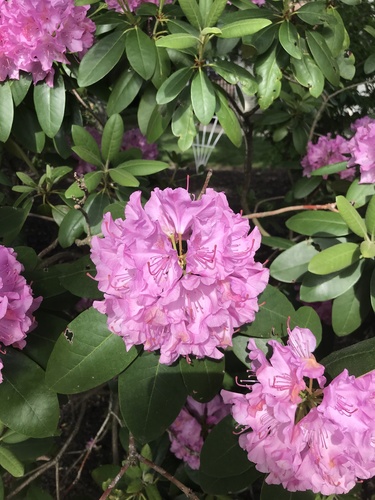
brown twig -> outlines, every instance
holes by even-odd
[[[200,200],[205,193],[213,173],[212,169],[209,169],[207,172],[206,178],[202,188],[197,199],[198,200]]]
[[[292,211],[307,210],[329,210],[334,212],[338,212],[336,207],[336,203],[330,203],[322,205],[307,205],[291,206],[282,208],[270,211],[256,213],[244,215],[243,217],[249,219],[254,219],[272,216]]]
[[[91,107],[87,105],[87,104],[81,97],[78,92],[74,89],[71,90],[71,91],[74,96],[81,105],[90,113],[99,124],[102,127],[104,127],[104,125],[102,121],[91,108]]]
[[[42,259],[45,256],[52,251],[58,246],[59,242],[58,243],[58,238],[57,238],[54,240],[45,248],[38,254],[38,258]]]

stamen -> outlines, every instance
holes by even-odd
[[[150,259],[154,262],[147,262],[149,272],[151,276],[153,276],[157,284],[163,276],[165,278],[168,273],[169,269],[170,256],[155,256]]]

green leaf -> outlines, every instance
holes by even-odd
[[[195,0],[179,0],[179,4],[189,23],[197,29],[200,30],[203,28],[203,22],[202,18],[197,1]]]
[[[104,127],[101,143],[102,156],[105,161],[111,161],[115,158],[119,151],[121,147],[123,139],[124,131],[124,126],[122,118],[119,114],[112,114],[106,123]]]
[[[165,48],[157,47],[156,45],[156,62],[155,71],[151,81],[155,88],[159,89],[163,82],[167,79],[170,74],[171,70],[171,62],[169,58],[167,50]]]
[[[260,500],[314,500],[316,499],[316,495],[311,491],[302,491],[290,492],[285,489],[280,485],[270,485],[263,481],[263,483],[261,491]]]
[[[353,53],[342,52],[337,59],[337,63],[339,68],[340,76],[347,80],[352,80],[354,77],[356,72],[355,61],[355,57]]]
[[[348,48],[345,44],[345,27],[342,19],[337,9],[329,6],[327,10],[327,26],[323,27],[322,34],[330,50],[333,57],[337,58],[347,48]],[[350,59],[349,57],[346,59]]]
[[[278,32],[279,26],[275,24],[271,24],[259,32],[258,32],[253,35],[248,36],[243,38],[243,43],[251,46],[255,48],[257,55],[261,55],[265,53],[272,45]]]
[[[298,310],[291,314],[290,319],[290,328],[291,330],[297,326],[301,328],[308,328],[315,336],[317,341],[317,345],[319,345],[321,341],[322,337],[322,327],[320,318],[316,311],[312,307],[306,306],[301,306]]]
[[[261,473],[256,470],[254,465],[249,462],[252,466],[247,470],[241,474],[224,477],[215,477],[207,475],[203,471],[199,470],[199,482],[202,489],[207,493],[211,495],[223,495],[225,499],[229,497],[225,496],[228,492],[232,493],[244,491],[262,475]]]
[[[165,104],[171,101],[177,97],[185,88],[190,79],[193,74],[193,68],[183,68],[173,73],[161,86],[158,91],[156,95],[156,100],[159,105]]]
[[[62,221],[59,228],[58,237],[59,244],[64,248],[67,248],[73,244],[77,238],[79,238],[83,232],[85,228],[86,223],[84,217],[80,211],[75,209],[71,209],[66,215]]]
[[[137,159],[135,160],[130,160],[120,164],[117,168],[120,168],[121,170],[126,169],[126,172],[136,176],[140,176],[151,175],[159,172],[169,167],[167,163],[159,161],[153,160],[149,160]]]
[[[199,41],[197,37],[187,33],[179,33],[177,34],[173,34],[167,35],[157,39],[156,44],[157,47],[161,47],[180,50],[189,48],[196,47]]]
[[[365,75],[370,74],[375,71],[375,53],[371,53],[366,59],[364,63],[364,73],[367,74]]]
[[[22,477],[24,474],[24,466],[9,449],[0,446],[0,466],[10,473],[13,477]]]
[[[338,66],[336,61],[333,57],[323,37],[318,33],[314,31],[306,31],[306,39],[308,46],[315,61],[327,80],[334,86],[338,86],[340,82],[340,74]]]
[[[220,360],[216,360],[208,358],[198,359],[194,358],[187,362],[185,358],[180,359],[180,366],[181,372],[188,394],[193,397],[197,402],[206,403],[213,399],[220,391],[225,371],[225,359],[224,357]]]
[[[354,376],[359,377],[375,369],[375,338],[361,341],[347,347],[334,352],[320,361],[325,367],[328,374],[333,378],[340,374],[344,369],[348,369],[349,373]]]
[[[141,30],[136,28],[127,33],[125,46],[128,59],[131,66],[144,80],[150,80],[154,73],[156,64],[156,50],[154,42]]]
[[[200,68],[193,78],[191,86],[191,101],[194,112],[197,118],[202,124],[207,125],[211,120],[215,112],[216,104],[216,95],[212,84],[203,70]]]
[[[286,250],[294,246],[296,244],[295,243],[287,239],[279,237],[267,237],[263,236],[262,239],[262,244],[270,247],[274,249],[277,249]]]
[[[357,211],[345,197],[340,195],[336,197],[336,202],[340,215],[346,223],[349,228],[357,235],[365,239],[368,239],[366,224],[362,218]]]
[[[107,104],[107,111],[108,115],[119,113],[128,107],[133,101],[137,95],[143,83],[143,78],[130,68],[121,73],[121,74],[114,85]]]
[[[236,147],[240,147],[242,140],[242,129],[236,115],[230,107],[227,98],[222,91],[218,91],[217,94],[219,103],[219,107],[217,108],[216,112],[219,122],[227,136],[230,140]]]
[[[363,272],[365,261],[361,260],[356,262],[342,271],[340,271],[326,275],[319,275],[308,273],[304,275],[300,290],[300,297],[302,301],[307,302],[326,301],[337,297],[353,286],[360,278]]]
[[[101,298],[102,294],[98,289],[98,284],[93,278],[96,273],[96,269],[89,256],[85,256],[73,262],[59,265],[59,281],[66,290],[79,297],[97,299]]]
[[[343,161],[345,162],[339,162],[328,165],[327,165],[320,167],[312,172],[311,173],[312,176],[321,176],[328,175],[340,172],[345,170],[347,167],[348,161]]]
[[[371,239],[374,239],[375,235],[375,195],[373,195],[369,203],[366,211],[365,220],[367,230],[371,237]]]
[[[79,66],[78,75],[78,85],[81,87],[86,87],[97,82],[110,72],[120,59],[124,51],[125,46],[124,37],[124,33],[121,31],[114,31],[97,42],[84,56]]]
[[[375,242],[373,241],[365,240],[360,244],[360,248],[361,254],[364,258],[374,259],[375,257]]]
[[[12,95],[11,88],[8,80],[0,83],[0,114],[1,118],[0,123],[0,141],[5,143],[8,139],[12,129],[13,120],[14,116],[14,111]]]
[[[204,20],[204,26],[208,27],[215,26],[215,25],[223,12],[227,4],[227,0],[214,0],[212,3],[208,13]]]
[[[119,376],[119,397],[121,412],[128,428],[138,441],[145,443],[152,441],[162,435],[177,417],[186,399],[187,393],[178,365],[167,365],[159,363],[159,357],[154,353],[143,353]]]
[[[57,133],[61,127],[64,116],[66,95],[64,81],[63,77],[61,75],[55,80],[53,88],[43,81],[34,86],[34,95],[33,93],[35,109],[40,125],[42,129],[48,137],[53,138]]]
[[[304,53],[302,59],[299,60],[291,57],[291,64],[294,76],[299,83],[304,86],[308,88],[311,95],[316,98],[320,96],[324,89],[324,76],[322,72],[315,63],[311,57]]]
[[[287,323],[288,317],[294,313],[294,308],[285,295],[276,288],[268,284],[265,290],[258,298],[259,308],[258,314],[257,312],[254,322],[241,328],[241,334],[251,337],[265,337],[269,338],[273,335],[284,337],[283,336],[287,335]]]
[[[219,60],[212,64],[212,68],[225,80],[229,83],[233,85],[240,83],[242,88],[245,92],[250,94],[256,92],[257,88],[257,83],[255,79],[250,72],[238,65],[232,62],[223,60]]]
[[[0,218],[1,222],[0,227],[0,237],[4,239],[7,243],[11,243],[14,238],[18,236],[28,215],[28,211],[20,208],[10,207],[0,207]]]
[[[8,347],[7,349],[6,362],[2,371],[4,381],[0,385],[0,399],[4,403],[0,405],[0,420],[8,427],[20,433],[31,437],[40,438],[55,435],[59,414],[59,406],[56,394],[45,385],[45,373],[36,363],[20,352]]]
[[[369,292],[369,275],[363,275],[359,281],[352,287],[338,297],[333,301],[332,314],[332,327],[337,336],[346,336],[359,328],[367,316],[371,308]]]
[[[186,151],[191,147],[195,137],[197,133],[194,120],[194,116],[192,107],[190,103],[186,101],[184,101],[177,107],[172,117],[172,121],[171,125],[172,133],[177,137],[179,137],[178,142],[178,146],[182,151]]]
[[[300,280],[300,278],[308,271],[308,264],[313,257],[319,253],[314,246],[312,240],[305,240],[295,245],[278,256],[272,263],[270,267],[270,272],[272,277],[283,282],[289,283],[293,283]]]
[[[311,236],[320,236],[324,237],[331,236],[344,236],[349,234],[349,229],[339,213],[317,210],[315,211],[308,211],[302,212],[293,216],[286,221],[287,228],[301,234]]]
[[[251,35],[260,31],[264,28],[272,24],[272,20],[259,18],[257,19],[244,19],[240,20],[221,26],[221,31],[220,38],[239,38],[244,36]]]
[[[261,109],[267,109],[277,97],[278,99],[281,89],[281,83],[282,73],[276,58],[276,48],[273,48],[272,50],[256,62],[255,69],[257,75],[259,79],[258,86],[259,106],[260,104]]]
[[[107,329],[107,318],[91,307],[82,313],[69,323],[65,331],[58,339],[53,350],[48,363],[46,373],[46,382],[54,391],[64,394],[76,394],[98,386],[116,376],[130,364],[138,356],[135,347],[126,352],[124,340]]]
[[[364,205],[369,202],[370,198],[375,194],[375,184],[359,184],[359,179],[355,179],[351,184],[346,194],[346,198],[351,204],[354,208],[358,208]]]
[[[296,28],[292,23],[286,20],[281,23],[279,31],[279,40],[282,46],[287,53],[291,56],[298,60],[302,59],[302,52],[300,46],[300,38]]]
[[[293,187],[293,195],[295,199],[302,199],[306,197],[314,191],[321,183],[321,179],[312,177],[308,178],[304,177],[297,180]]]
[[[370,286],[370,299],[372,308],[375,313],[375,271],[374,269],[371,275]]]
[[[149,143],[156,142],[163,133],[167,127],[170,122],[175,105],[176,104],[172,102],[165,105],[160,106],[156,105],[153,110],[147,124],[146,134],[145,134]],[[138,117],[140,113],[138,110]]]
[[[360,252],[359,245],[355,243],[348,242],[346,243],[341,243],[330,247],[323,250],[312,258],[308,266],[308,270],[314,274],[323,275],[329,274],[346,268],[359,260],[361,256]]]
[[[295,14],[303,21],[311,25],[315,25],[324,24],[327,20],[328,15],[326,9],[326,2],[322,1],[314,1],[303,5],[295,11]]]
[[[32,82],[32,77],[30,73],[20,74],[20,75],[18,80],[11,80],[9,81],[11,89],[13,100],[16,107],[23,101],[27,94]]]
[[[102,161],[98,144],[90,133],[82,127],[77,125],[72,125],[72,135],[75,146],[71,148],[77,153],[83,160],[89,163],[98,167],[102,167]]]
[[[116,183],[121,186],[130,187],[138,187],[140,183],[139,183],[138,179],[135,178],[133,174],[132,174],[125,168],[119,167],[115,167],[117,168],[110,169],[109,168],[108,173],[112,180]]]

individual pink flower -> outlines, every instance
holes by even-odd
[[[327,136],[320,136],[316,144],[309,142],[307,148],[307,152],[301,163],[303,170],[303,175],[309,177],[311,176],[311,172],[323,166],[329,165],[340,162],[347,161],[348,157],[344,155],[348,153],[348,142],[343,136],[338,135],[333,139],[329,133]],[[355,168],[348,168],[339,173],[341,178],[351,180],[354,178],[355,172]],[[328,176],[324,176],[325,179]]]
[[[375,183],[375,120],[364,118],[359,126],[357,122],[355,134],[350,140],[348,146],[349,151],[352,156],[349,163],[350,166],[355,165],[359,165],[360,169],[360,183]]]
[[[239,394],[222,390],[223,402],[233,404],[232,415],[244,431],[239,438],[239,445],[247,451],[249,460],[255,463],[258,470],[268,474],[266,482],[270,484],[282,484],[288,491],[302,491],[309,490],[326,495],[344,494],[351,490],[359,479],[366,479],[375,475],[375,371],[355,379],[345,370],[324,388],[324,367],[318,363],[312,353],[316,345],[315,338],[308,329],[297,327],[289,333],[287,346],[275,341],[268,342],[273,351],[269,359],[257,346],[252,338],[249,343],[250,357],[255,378],[244,385],[253,387],[250,392]]]
[[[368,116],[364,116],[356,120],[352,123],[350,127],[353,132],[356,132],[359,127],[363,126],[366,127],[375,124],[375,119]]]
[[[54,70],[53,66],[54,62],[69,64],[66,53],[75,53],[80,56],[84,54],[93,43],[93,33],[95,29],[95,24],[86,15],[89,6],[76,7],[73,0],[0,0],[0,81],[4,81],[6,78],[19,79],[19,72],[24,71],[32,74],[34,83],[44,79],[51,87],[53,84]]]
[[[129,10],[133,12],[142,4],[147,2],[148,3],[152,3],[158,5],[160,4],[160,0],[105,0],[107,5],[108,9],[114,10],[121,13]],[[164,4],[172,3],[173,0],[164,0]]]
[[[171,450],[177,458],[181,459],[189,465],[192,469],[199,470],[200,462],[200,452],[208,434],[217,423],[230,413],[230,406],[224,404],[221,397],[217,395],[212,400],[207,403],[199,403],[189,396],[185,405],[171,426],[168,431],[171,443]]]
[[[35,319],[33,313],[39,306],[42,298],[33,298],[31,288],[26,282],[25,278],[20,274],[23,270],[23,266],[16,260],[16,254],[13,249],[0,245],[0,344],[3,346],[10,346],[21,349],[26,345],[25,337],[36,325]],[[2,382],[1,369],[4,365],[0,359],[0,382]],[[0,350],[1,354],[5,354],[6,350]]]
[[[124,339],[127,349],[142,344],[147,351],[161,350],[160,363],[172,364],[179,356],[211,357],[217,359],[223,356],[222,350],[231,345],[233,332],[244,323],[253,321],[258,310],[258,296],[267,285],[269,273],[260,263],[255,262],[254,255],[260,244],[260,233],[256,227],[250,234],[248,221],[232,211],[228,205],[225,195],[209,189],[199,200],[194,200],[186,190],[181,188],[160,190],[156,188],[151,194],[150,200],[142,208],[140,191],[133,193],[125,209],[125,220],[119,219],[113,221],[109,213],[105,214],[102,229],[104,238],[94,237],[92,241],[92,259],[97,269],[96,279],[100,290],[104,291],[104,302],[94,302],[94,307],[107,316],[109,329]]]

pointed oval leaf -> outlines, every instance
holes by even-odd
[[[340,74],[338,66],[336,61],[333,57],[323,37],[318,33],[314,31],[307,31],[306,36],[307,43],[313,57],[316,63],[328,81],[334,86],[338,86],[340,82]]]
[[[192,81],[191,88],[191,100],[193,109],[196,116],[202,124],[207,125],[211,120],[215,112],[216,104],[216,95],[212,84],[208,78],[205,72],[199,69]]]
[[[357,211],[345,197],[340,195],[336,197],[336,202],[339,213],[350,229],[357,235],[365,239],[368,239],[367,232],[366,224],[365,222]]]
[[[281,23],[279,31],[279,40],[282,46],[287,53],[291,56],[297,59],[302,59],[302,53],[299,40],[299,35],[295,26],[290,21],[286,20]]]
[[[360,244],[360,248],[362,256],[365,258],[374,259],[375,257],[375,242],[366,240]]]
[[[156,100],[158,104],[166,104],[174,99],[183,91],[187,84],[193,74],[193,68],[183,68],[173,73],[161,86],[158,91],[156,95]]]
[[[34,86],[34,104],[39,123],[42,129],[48,137],[52,138],[56,135],[60,128],[64,117],[66,96],[64,80],[61,75],[55,80],[53,88],[43,81]]]
[[[318,254],[318,250],[313,245],[311,240],[305,240],[295,245],[278,256],[273,262],[270,267],[270,272],[272,277],[283,282],[292,283],[299,280],[308,270],[308,264],[313,257]]]
[[[284,489],[281,485],[269,484],[263,482],[261,491],[260,500],[314,500],[316,499],[316,495],[311,491],[303,491],[291,492]]]
[[[102,167],[102,161],[99,147],[93,136],[86,130],[82,127],[77,125],[72,125],[72,134],[74,145],[72,148],[83,160],[94,165],[98,167]]]
[[[261,19],[244,19],[221,26],[221,34],[217,36],[221,38],[239,38],[244,36],[251,35],[260,31],[264,28],[272,24],[272,21],[268,19]]]
[[[300,8],[295,11],[296,15],[302,20],[307,23],[311,25],[323,24],[326,22],[328,15],[326,11],[327,6],[326,2],[321,1],[317,0],[319,1],[310,2],[301,6]]]
[[[119,113],[129,106],[137,95],[142,85],[143,81],[141,76],[130,68],[122,73],[118,79],[117,79],[107,103],[107,111],[108,115]]]
[[[181,372],[188,394],[191,396],[197,401],[202,403],[206,403],[213,399],[220,391],[225,371],[225,359],[224,357],[220,360],[216,360],[208,358],[198,359],[191,359],[190,363],[187,362],[185,358],[180,359],[180,365]]]
[[[346,194],[346,198],[351,204],[354,208],[358,208],[364,205],[369,202],[370,198],[375,194],[375,184],[359,184],[359,179],[355,179],[351,184]]]
[[[75,209],[71,209],[65,216],[60,225],[58,235],[58,239],[59,243],[63,248],[67,248],[73,244],[77,238],[79,238],[83,232],[85,228],[86,222],[81,212]]]
[[[27,94],[32,82],[32,78],[31,74],[26,73],[20,74],[19,80],[12,80],[8,83],[10,83],[13,100],[16,107],[23,101]]]
[[[56,395],[45,383],[45,372],[33,361],[22,353],[8,347],[3,370],[3,381],[0,385],[0,399],[4,403],[0,405],[0,420],[8,427],[20,433],[31,437],[40,438],[55,435],[59,414],[59,403]]]
[[[172,34],[164,36],[160,38],[156,41],[156,46],[161,47],[180,50],[189,48],[196,47],[199,41],[197,37],[187,33],[178,33],[176,34]]]
[[[138,187],[140,183],[139,182],[126,168],[117,167],[115,168],[107,170],[109,175],[113,181],[121,186],[128,187]]]
[[[336,173],[343,171],[347,168],[348,163],[349,162],[345,161],[343,162],[339,162],[328,165],[327,165],[320,167],[312,172],[311,173],[312,176],[321,176],[328,175]]]
[[[371,339],[364,340],[334,352],[320,361],[326,368],[326,372],[329,373],[332,378],[340,374],[344,369],[348,369],[350,374],[358,377],[375,369],[375,338],[369,338]]]
[[[126,52],[129,62],[132,67],[143,79],[148,80],[153,76],[156,64],[156,52],[155,43],[141,30],[136,28],[127,32],[126,41]]]
[[[175,364],[170,366],[159,363],[159,357],[154,353],[143,352],[119,377],[119,397],[121,413],[130,432],[142,443],[150,442],[162,435],[167,428],[173,423],[180,411],[187,397],[187,392],[181,375],[179,366]]]
[[[24,467],[23,465],[12,452],[12,451],[0,445],[0,466],[10,473],[14,477],[22,477],[24,474]]]
[[[288,219],[286,223],[287,228],[298,233],[310,236],[345,236],[350,232],[348,227],[339,213],[315,210],[317,211],[308,211],[297,214]]]
[[[194,120],[194,116],[192,107],[190,103],[185,101],[178,106],[173,115],[171,124],[172,132],[175,136],[179,137],[178,141],[178,145],[181,150],[184,151],[188,150],[191,146],[197,133]]]
[[[237,117],[233,110],[229,107],[228,100],[220,90],[217,94],[219,101],[219,106],[216,111],[219,122],[227,136],[230,140],[236,147],[240,147],[242,140],[242,129],[239,122]]]
[[[98,386],[116,376],[130,364],[138,356],[135,347],[126,352],[125,344],[121,338],[108,330],[106,317],[92,307],[83,312],[72,321],[58,339],[53,350],[48,363],[46,373],[46,383],[55,391],[62,394],[76,394]]]
[[[311,57],[304,53],[302,58],[300,60],[292,58],[291,63],[294,75],[297,81],[302,85],[308,88],[310,94],[314,97],[319,97],[322,93],[324,89],[324,84],[325,80],[322,72],[315,63]]]
[[[375,270],[373,270],[371,275],[370,286],[370,299],[373,311],[375,312]]]
[[[365,220],[367,230],[370,235],[372,239],[374,239],[375,233],[375,195],[373,195],[369,203],[366,211]]]
[[[73,262],[59,265],[59,280],[62,286],[67,290],[78,297],[97,299],[102,298],[103,294],[98,289],[97,283],[93,278],[96,273],[96,269],[89,256],[85,256]]]
[[[260,104],[261,109],[267,109],[279,95],[281,90],[281,83],[282,73],[277,61],[276,54],[276,48],[275,48],[258,60],[255,66],[255,71],[259,79],[258,86],[259,106]]]
[[[341,243],[325,249],[312,258],[308,266],[309,272],[320,275],[324,275],[339,271],[348,267],[355,262],[357,262],[361,257],[360,249],[358,244],[349,242],[347,243]]]
[[[227,0],[214,0],[212,3],[207,15],[204,20],[204,26],[208,27],[215,26],[215,25],[223,12],[227,4]]]
[[[126,169],[127,172],[134,175],[139,176],[151,175],[158,172],[164,170],[170,166],[167,163],[159,161],[153,160],[147,160],[139,159],[137,160],[130,160],[126,162],[120,164],[117,168]]]
[[[322,326],[320,318],[318,314],[312,307],[306,306],[302,306],[290,316],[290,327],[291,331],[294,327],[307,328],[314,334],[318,345],[320,344],[322,337]]]
[[[86,87],[95,83],[100,80],[111,71],[120,59],[124,51],[125,46],[124,39],[124,33],[121,31],[115,31],[100,40],[85,54],[79,66],[78,75],[78,83],[80,87]]]
[[[200,31],[203,26],[203,20],[199,8],[198,4],[196,0],[179,0],[179,4],[182,10],[190,24]]]
[[[5,81],[0,83],[0,114],[1,118],[0,123],[0,141],[5,142],[8,140],[12,127],[14,115],[14,108],[11,89],[10,86],[9,81]]]
[[[119,152],[122,143],[124,132],[124,126],[122,118],[119,114],[113,114],[109,118],[104,127],[101,143],[102,155],[103,159],[110,162],[114,159]]]

